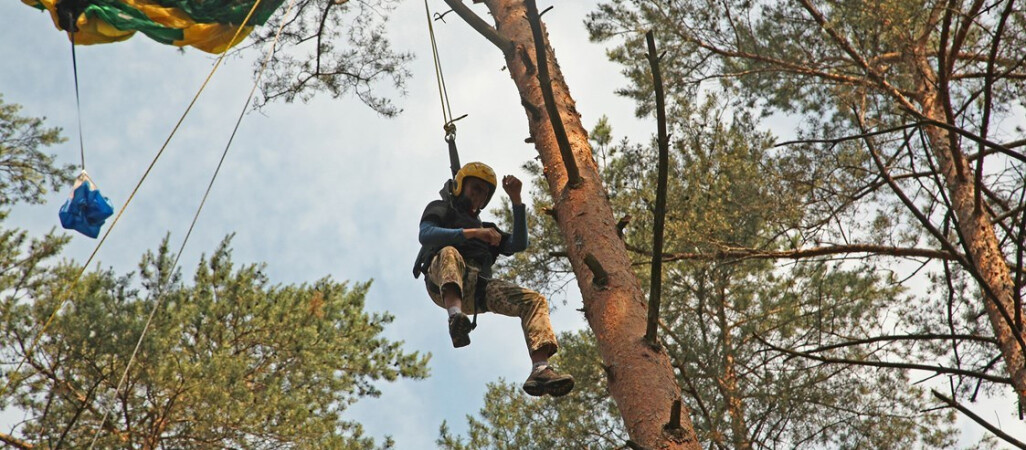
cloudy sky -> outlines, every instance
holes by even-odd
[[[396,101],[405,111],[396,119],[382,118],[355,99],[318,98],[309,103],[274,104],[246,116],[181,260],[184,273],[191,273],[201,254],[210,252],[226,234],[235,233],[233,245],[236,263],[267,262],[267,273],[275,283],[304,283],[328,276],[338,280],[375,280],[367,299],[369,310],[392,312],[397,318],[387,331],[389,338],[406,341],[406,350],[432,353],[430,379],[382,385],[382,397],[363,400],[350,410],[372,436],[392,435],[400,448],[430,448],[443,419],[457,432],[465,429],[465,416],[480,410],[486,383],[501,378],[519,383],[527,376],[530,365],[516,319],[482,315],[471,346],[455,351],[448,340],[445,312],[432,304],[411,272],[419,216],[449,173],[422,1],[402,3],[389,26],[395,47],[417,53],[407,94]],[[183,53],[139,35],[125,42],[77,48],[87,170],[116,208],[120,209],[215,62],[215,57],[192,49]],[[123,273],[134,270],[143,252],[153,248],[169,232],[173,249],[179,247],[252,85],[251,64],[258,55],[254,52],[225,60],[98,254],[99,264]],[[462,161],[483,160],[502,174],[515,174],[526,180],[520,166],[536,154],[523,140],[528,135],[526,118],[500,53],[454,16],[445,24],[435,24],[453,112],[470,116],[459,123],[458,141]],[[62,127],[70,141],[52,149],[62,163],[79,164],[70,47],[65,35],[54,28],[48,16],[14,0],[0,3],[5,45],[0,46],[0,90],[6,102],[22,104],[24,115],[46,116],[48,125]],[[633,125],[645,137],[648,125],[633,118],[633,104],[612,94],[624,82],[616,66],[605,60],[603,47],[589,43],[582,22],[591,1],[563,1],[546,15],[554,47],[588,128],[604,113],[610,117],[617,137]],[[56,214],[68,192],[54,192],[45,205],[21,206],[13,211],[7,223],[39,234],[59,225]],[[584,324],[572,303],[552,315],[557,332],[579,328]],[[65,256],[84,262],[98,241],[75,234]],[[21,417],[8,414],[0,418],[0,429],[8,431]],[[441,9],[445,3],[434,0],[432,8]]]
[[[416,239],[418,217],[449,172],[422,2],[403,2],[389,26],[395,47],[417,53],[407,94],[396,101],[405,110],[397,119],[382,118],[356,100],[321,97],[305,104],[272,104],[258,113],[247,114],[181,260],[184,273],[191,274],[202,253],[209,253],[228,233],[234,233],[234,257],[237,263],[265,262],[271,281],[282,284],[311,282],[328,275],[337,280],[374,281],[367,300],[370,311],[390,311],[397,319],[385,332],[389,338],[406,341],[406,350],[432,354],[430,379],[381,385],[382,397],[362,400],[350,410],[349,418],[362,422],[371,437],[394,436],[400,449],[431,448],[443,419],[457,432],[465,431],[465,416],[480,410],[486,383],[502,378],[519,383],[528,375],[529,362],[516,319],[484,315],[470,347],[454,351],[447,335],[445,312],[432,304],[410,271],[418,246]],[[216,58],[193,49],[182,52],[139,35],[123,43],[77,48],[87,170],[116,207],[120,209],[210,70]],[[180,245],[252,85],[251,64],[260,55],[251,51],[242,58],[231,58],[220,68],[98,254],[98,264],[124,274],[135,269],[141,255],[169,233],[173,249]],[[449,23],[435,25],[454,114],[470,116],[458,123],[461,161],[485,160],[500,174],[525,175],[519,167],[536,154],[523,140],[528,135],[525,115],[499,52],[453,15]],[[70,46],[64,34],[55,30],[48,16],[17,1],[0,2],[3,43],[0,48],[0,90],[6,102],[22,104],[24,115],[46,116],[48,125],[62,127],[70,141],[53,149],[61,163],[79,164]],[[586,127],[591,128],[602,114],[609,115],[615,137],[646,138],[655,124],[633,118],[633,103],[612,94],[625,83],[617,67],[605,59],[603,46],[589,42],[582,21],[594,1],[563,0],[545,16],[552,43]],[[7,224],[40,233],[59,226],[56,213],[68,192],[53,192],[45,205],[15,207]],[[573,297],[552,315],[556,332],[584,327]],[[98,241],[75,234],[64,256],[84,262]],[[1006,404],[977,412],[1006,424],[1014,420]],[[9,412],[0,417],[0,430],[9,431],[23,417]],[[432,8],[442,9],[444,2],[432,0]]]

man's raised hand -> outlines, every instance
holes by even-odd
[[[522,203],[521,195],[522,183],[519,179],[512,175],[505,175],[502,180],[502,187],[509,197],[513,205],[518,205]]]

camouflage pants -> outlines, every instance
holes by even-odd
[[[493,279],[488,281],[485,290],[485,305],[487,312],[520,318],[524,336],[528,349],[532,353],[540,350],[550,356],[558,351],[558,345],[550,323],[547,300],[539,293],[503,280]],[[462,311],[469,316],[476,311],[475,294],[479,269],[467,264],[454,247],[444,247],[433,259],[427,273],[427,280],[436,287],[457,288],[462,294]],[[429,288],[427,292],[436,305],[444,308],[445,304],[440,289]]]

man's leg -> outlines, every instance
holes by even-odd
[[[548,394],[555,396],[567,395],[575,385],[572,376],[558,373],[549,365],[548,358],[557,352],[558,346],[549,318],[547,301],[544,296],[534,291],[520,287],[502,280],[491,280],[486,287],[486,303],[489,311],[508,316],[519,317],[532,364],[532,371],[523,388],[529,395],[538,396]]]
[[[449,331],[453,346],[457,348],[466,346],[470,344],[469,334],[472,327],[470,320],[462,311],[464,278],[466,271],[466,265],[461,255],[452,247],[443,247],[434,258],[428,270],[429,281],[439,287],[440,295],[429,292],[435,302],[447,310],[449,317]]]

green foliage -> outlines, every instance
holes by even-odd
[[[281,14],[273,16],[266,25],[255,30],[253,38],[257,47],[271,42],[283,21],[288,20],[269,66],[261,81],[262,103],[278,100],[289,102],[296,100],[308,101],[320,92],[336,98],[352,94],[382,116],[393,117],[402,111],[389,97],[405,95],[405,86],[410,73],[406,66],[413,58],[412,53],[393,50],[385,29],[389,16],[399,4],[398,0],[378,0],[365,2],[326,0],[297,0],[288,19]],[[262,64],[261,57],[256,65]]]
[[[793,126],[799,139],[834,139],[916,122],[933,105],[944,103],[949,124],[999,142],[1021,140],[1022,128],[1009,126],[1026,96],[1021,50],[1026,44],[1026,22],[1018,11],[1005,9],[1012,2],[1000,1],[975,10],[976,2],[882,0],[866,3],[838,1],[806,2],[732,0],[667,3],[649,0],[614,0],[601,3],[586,21],[593,40],[613,43],[609,58],[622,65],[632,84],[622,92],[638,101],[640,114],[652,112],[654,97],[647,61],[633,56],[644,52],[644,38],[637,30],[654,30],[659,47],[667,52],[661,63],[670,105],[686,108],[697,97],[717,88],[709,79],[720,80],[718,90],[734,109],[775,114],[779,127]],[[787,176],[806,190],[806,222],[802,225],[802,239],[813,242],[865,240],[899,246],[912,245],[939,246],[894,195],[889,192],[862,139],[848,141],[793,144],[779,151],[791,156],[780,161],[791,168]],[[896,183],[939,228],[950,225],[947,187],[937,172],[937,158],[921,129],[912,128],[872,137]],[[1005,255],[1016,254],[1019,240],[1009,232],[1019,227],[1011,218],[1016,205],[1021,205],[1022,172],[1014,162],[995,155],[988,158],[983,179],[994,214],[998,239],[1005,243]],[[983,150],[982,145],[954,140],[958,152],[969,154]]]
[[[811,120],[830,123],[850,114],[850,107],[857,106],[877,118],[898,115],[910,105],[895,105],[898,94],[914,98],[924,92],[917,83],[916,76],[937,77],[937,48],[942,41],[944,11],[953,13],[946,43],[951,44],[958,28],[965,33],[960,53],[949,55],[951,93],[958,115],[973,116],[978,111],[988,59],[979,55],[989,55],[1005,3],[1000,1],[974,12],[972,1],[888,0],[858,3],[842,1],[811,2],[837,37],[823,31],[813,16],[800,2],[736,0],[665,3],[653,0],[611,0],[599,4],[586,23],[593,40],[616,42],[609,58],[621,64],[633,84],[622,92],[639,100],[639,113],[651,112],[654,99],[646,60],[632,56],[645,52],[643,30],[654,30],[659,47],[667,52],[661,63],[668,95],[679,100],[695,95],[701,82],[716,78],[744,106],[762,105],[775,110],[801,113]],[[1026,23],[1019,12],[1008,16],[1004,30],[995,48],[994,104],[1002,110],[1024,98],[1020,49],[1026,44]]]
[[[440,429],[440,437],[436,442],[439,448],[451,450],[498,449],[531,449],[544,450],[562,448],[615,448],[628,439],[620,419],[619,412],[606,390],[605,377],[593,337],[586,332],[560,334],[561,352],[553,360],[574,377],[577,384],[571,396],[556,398],[531,398],[522,393],[519,385],[502,381],[489,384],[480,419],[468,416],[469,436],[465,439],[451,434],[444,422]]]
[[[776,264],[767,259],[711,256],[733,252],[757,253],[793,249],[817,211],[808,209],[811,190],[795,176],[802,164],[792,153],[771,150],[771,138],[758,130],[753,118],[740,112],[731,116],[713,99],[697,107],[680,107],[685,113],[672,124],[676,136],[670,157],[665,236],[666,254],[680,257],[664,263],[663,301],[661,337],[675,368],[702,445],[713,448],[948,448],[954,445],[953,413],[923,411],[928,401],[923,390],[911,384],[906,371],[819,362],[785,352],[808,352],[835,342],[886,334],[894,330],[886,315],[908,303],[908,294],[870,262],[846,263],[824,258],[804,259],[792,264]],[[603,421],[616,421],[615,407],[607,396],[603,405],[604,376],[591,340],[581,337],[562,343],[564,353],[592,355],[588,358],[566,360],[561,367],[575,374],[594,370],[598,378],[578,377],[578,390],[599,395],[574,394],[559,402],[531,401],[509,384],[491,385],[480,419],[470,418],[469,440],[464,441],[444,431],[439,442],[450,448],[482,448],[518,436],[517,430],[539,423],[558,423],[537,439],[552,440],[553,448],[578,448],[578,436],[602,436],[586,448],[619,448],[624,437],[596,424],[564,433],[563,415],[578,411],[606,411]],[[656,170],[654,147],[623,143],[602,172],[616,213],[632,217],[624,239],[635,256],[638,279],[648,284]],[[562,243],[537,233],[551,233],[546,225],[532,224],[532,246],[524,257],[512,260],[508,269],[519,276],[566,263],[550,255],[561,250]],[[883,346],[846,346],[816,351],[817,356],[867,362],[908,359],[911,353],[908,347]],[[837,170],[831,183],[836,187],[848,182]],[[533,209],[544,208],[546,198]],[[544,284],[542,275],[532,279]]]
[[[361,425],[344,419],[345,409],[362,397],[379,395],[374,381],[425,377],[427,357],[402,351],[401,344],[380,336],[393,316],[364,312],[364,298],[370,283],[351,285],[325,278],[308,285],[271,285],[258,264],[235,267],[227,238],[211,255],[200,262],[189,285],[170,267],[174,259],[165,240],[157,251],[144,254],[138,274],[117,275],[108,270],[87,272],[76,285],[72,280],[81,269],[67,262],[46,274],[43,281],[28,287],[24,301],[5,297],[0,332],[5,365],[27,356],[27,365],[19,372],[6,374],[16,381],[13,405],[28,411],[31,419],[18,430],[25,440],[48,446],[85,447],[97,432],[99,447],[188,448],[234,447],[378,449],[372,439],[362,435]],[[34,352],[26,356],[25,344],[64,297],[70,301],[57,316]],[[150,313],[160,305],[120,392],[115,390]],[[99,421],[107,409],[113,413],[103,425]],[[380,448],[392,447],[389,438]]]
[[[688,106],[692,98],[717,88],[736,110],[776,114],[775,123],[791,122],[799,140],[774,151],[777,157],[770,163],[790,189],[784,192],[800,203],[798,220],[779,230],[790,240],[779,245],[796,248],[867,243],[898,248],[941,248],[941,239],[968,256],[960,262],[905,259],[906,265],[884,256],[847,254],[844,258],[866,261],[859,268],[895,273],[880,279],[922,276],[901,284],[927,287],[904,293],[908,301],[864,306],[890,318],[890,325],[878,334],[921,336],[913,341],[893,342],[885,347],[895,358],[980,373],[1000,371],[994,324],[984,315],[980,282],[968,274],[973,259],[994,258],[1009,260],[1013,296],[1019,301],[1026,278],[1015,276],[1021,269],[1024,177],[1021,161],[994,153],[982,157],[988,147],[961,137],[930,136],[918,123],[926,115],[964,132],[999,142],[1022,142],[1021,110],[1026,94],[1022,49],[1026,44],[1026,23],[1019,7],[1008,0],[988,2],[921,0],[789,2],[781,1],[660,2],[649,0],[611,0],[599,5],[586,24],[594,40],[614,43],[610,58],[622,64],[633,85],[623,91],[639,101],[639,114],[651,113],[653,91],[645,60],[631,57],[644,50],[640,30],[654,29],[659,46],[668,52],[662,63],[672,104]],[[972,213],[952,199],[971,190],[981,191],[982,206],[995,226],[978,233],[996,235],[1000,252],[985,250],[966,240],[958,228]],[[958,374],[942,383],[961,401],[975,401],[979,393],[1008,394],[1007,385]],[[951,156],[965,159],[980,176],[973,186],[945,177],[941,162]],[[880,357],[881,346],[865,345],[862,352]],[[882,162],[879,168],[871,158],[870,145]],[[991,277],[986,283],[999,287],[1006,282]],[[832,336],[832,342],[842,342],[853,337]],[[907,128],[883,132],[900,124]],[[907,205],[894,191],[910,199]]]
[[[542,175],[542,169],[538,163],[532,161],[525,164],[524,168],[532,177],[529,184],[534,202],[531,208],[526,209],[529,240],[528,251],[517,253],[510,258],[500,258],[497,264],[498,270],[521,285],[549,294],[558,294],[565,298],[566,290],[570,283],[574,281],[573,271],[567,259],[553,257],[553,252],[562,251],[564,244],[563,238],[553,218],[547,215],[553,211],[546,183]],[[511,229],[512,219],[512,211],[507,198],[503,196],[501,207],[491,211],[507,229]]]
[[[614,151],[610,147],[612,140],[612,128],[606,115],[602,115],[589,134],[589,139],[593,144],[594,153],[598,158],[600,162],[600,168],[604,167],[608,162],[608,158],[614,155]]]
[[[49,189],[62,189],[71,182],[71,166],[61,167],[54,165],[54,156],[43,152],[40,147],[47,147],[64,142],[66,139],[60,136],[60,128],[45,128],[42,118],[26,117],[19,115],[21,105],[5,103],[0,94],[0,207],[7,206],[19,201],[34,203],[42,202]]]

